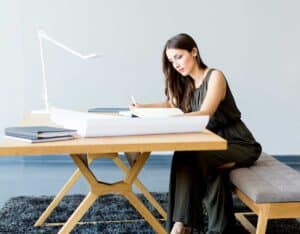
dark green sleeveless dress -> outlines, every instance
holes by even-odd
[[[229,143],[257,145],[257,143],[251,133],[242,121],[241,118],[241,114],[234,100],[233,96],[226,80],[227,87],[226,90],[226,94],[224,99],[219,105],[215,113],[211,118],[208,124],[207,128],[222,137],[226,139]],[[210,69],[207,74],[199,88],[195,89],[193,97],[191,101],[191,105],[192,111],[199,111],[206,95],[209,79],[214,69]]]
[[[241,114],[235,102],[226,80],[226,94],[224,99],[219,105],[216,111],[208,123],[207,128],[227,140],[229,149],[221,151],[175,151],[172,160],[170,178],[168,207],[167,230],[170,231],[174,222],[178,221],[182,222],[187,226],[197,229],[202,229],[203,223],[202,224],[203,205],[204,203],[207,212],[208,220],[208,233],[226,233],[230,227],[234,226],[235,220],[233,212],[232,197],[229,179],[229,170],[221,170],[217,167],[227,163],[235,162],[235,167],[243,167],[252,165],[258,158],[261,153],[261,147],[241,119]],[[210,69],[199,88],[195,89],[191,103],[190,102],[192,111],[199,111],[206,95],[209,79],[214,69]]]

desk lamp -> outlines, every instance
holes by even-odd
[[[31,111],[34,113],[49,113],[49,107],[48,92],[46,75],[45,68],[44,53],[43,44],[43,40],[46,40],[57,46],[74,55],[82,59],[82,60],[86,60],[94,58],[99,57],[99,55],[93,53],[85,55],[82,54],[66,46],[54,39],[49,36],[44,29],[40,28],[37,31],[39,42],[40,55],[42,68],[43,91],[45,109],[36,111]]]

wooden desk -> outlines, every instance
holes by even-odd
[[[42,225],[47,218],[63,197],[82,174],[90,186],[90,191],[85,198],[63,226],[58,233],[70,233],[74,227],[99,196],[110,193],[116,193],[125,196],[129,201],[153,228],[158,233],[166,233],[164,228],[132,191],[133,182],[140,189],[145,196],[164,218],[166,218],[166,213],[137,178],[152,151],[217,150],[224,150],[227,146],[227,142],[223,139],[207,130],[200,133],[168,134],[114,137],[84,138],[66,141],[30,144],[15,140],[3,139],[0,144],[0,156],[34,155],[65,154],[69,154],[78,168],[71,177],[36,223],[35,226]],[[110,184],[98,180],[90,169],[88,165],[81,160],[80,154],[88,154],[89,164],[96,158],[104,157],[112,159],[125,173],[124,179]],[[119,152],[140,152],[140,155],[132,167],[127,168],[118,155]],[[44,123],[37,120],[36,123]],[[25,125],[29,124],[25,121]]]

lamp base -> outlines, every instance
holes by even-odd
[[[50,111],[46,109],[41,109],[39,110],[33,110],[32,109],[31,114],[48,114],[49,116],[50,112]]]

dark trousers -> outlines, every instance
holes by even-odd
[[[229,170],[217,168],[227,163],[235,162],[235,167],[251,166],[261,153],[261,148],[259,144],[249,145],[229,144],[227,150],[223,151],[189,151],[175,152],[173,158],[171,168],[169,192],[167,226],[167,230],[170,231],[174,222],[179,221],[192,228],[201,229],[203,224],[203,215],[202,204],[204,204],[207,212],[208,220],[208,233],[223,233],[229,227],[235,223],[229,177]]]

